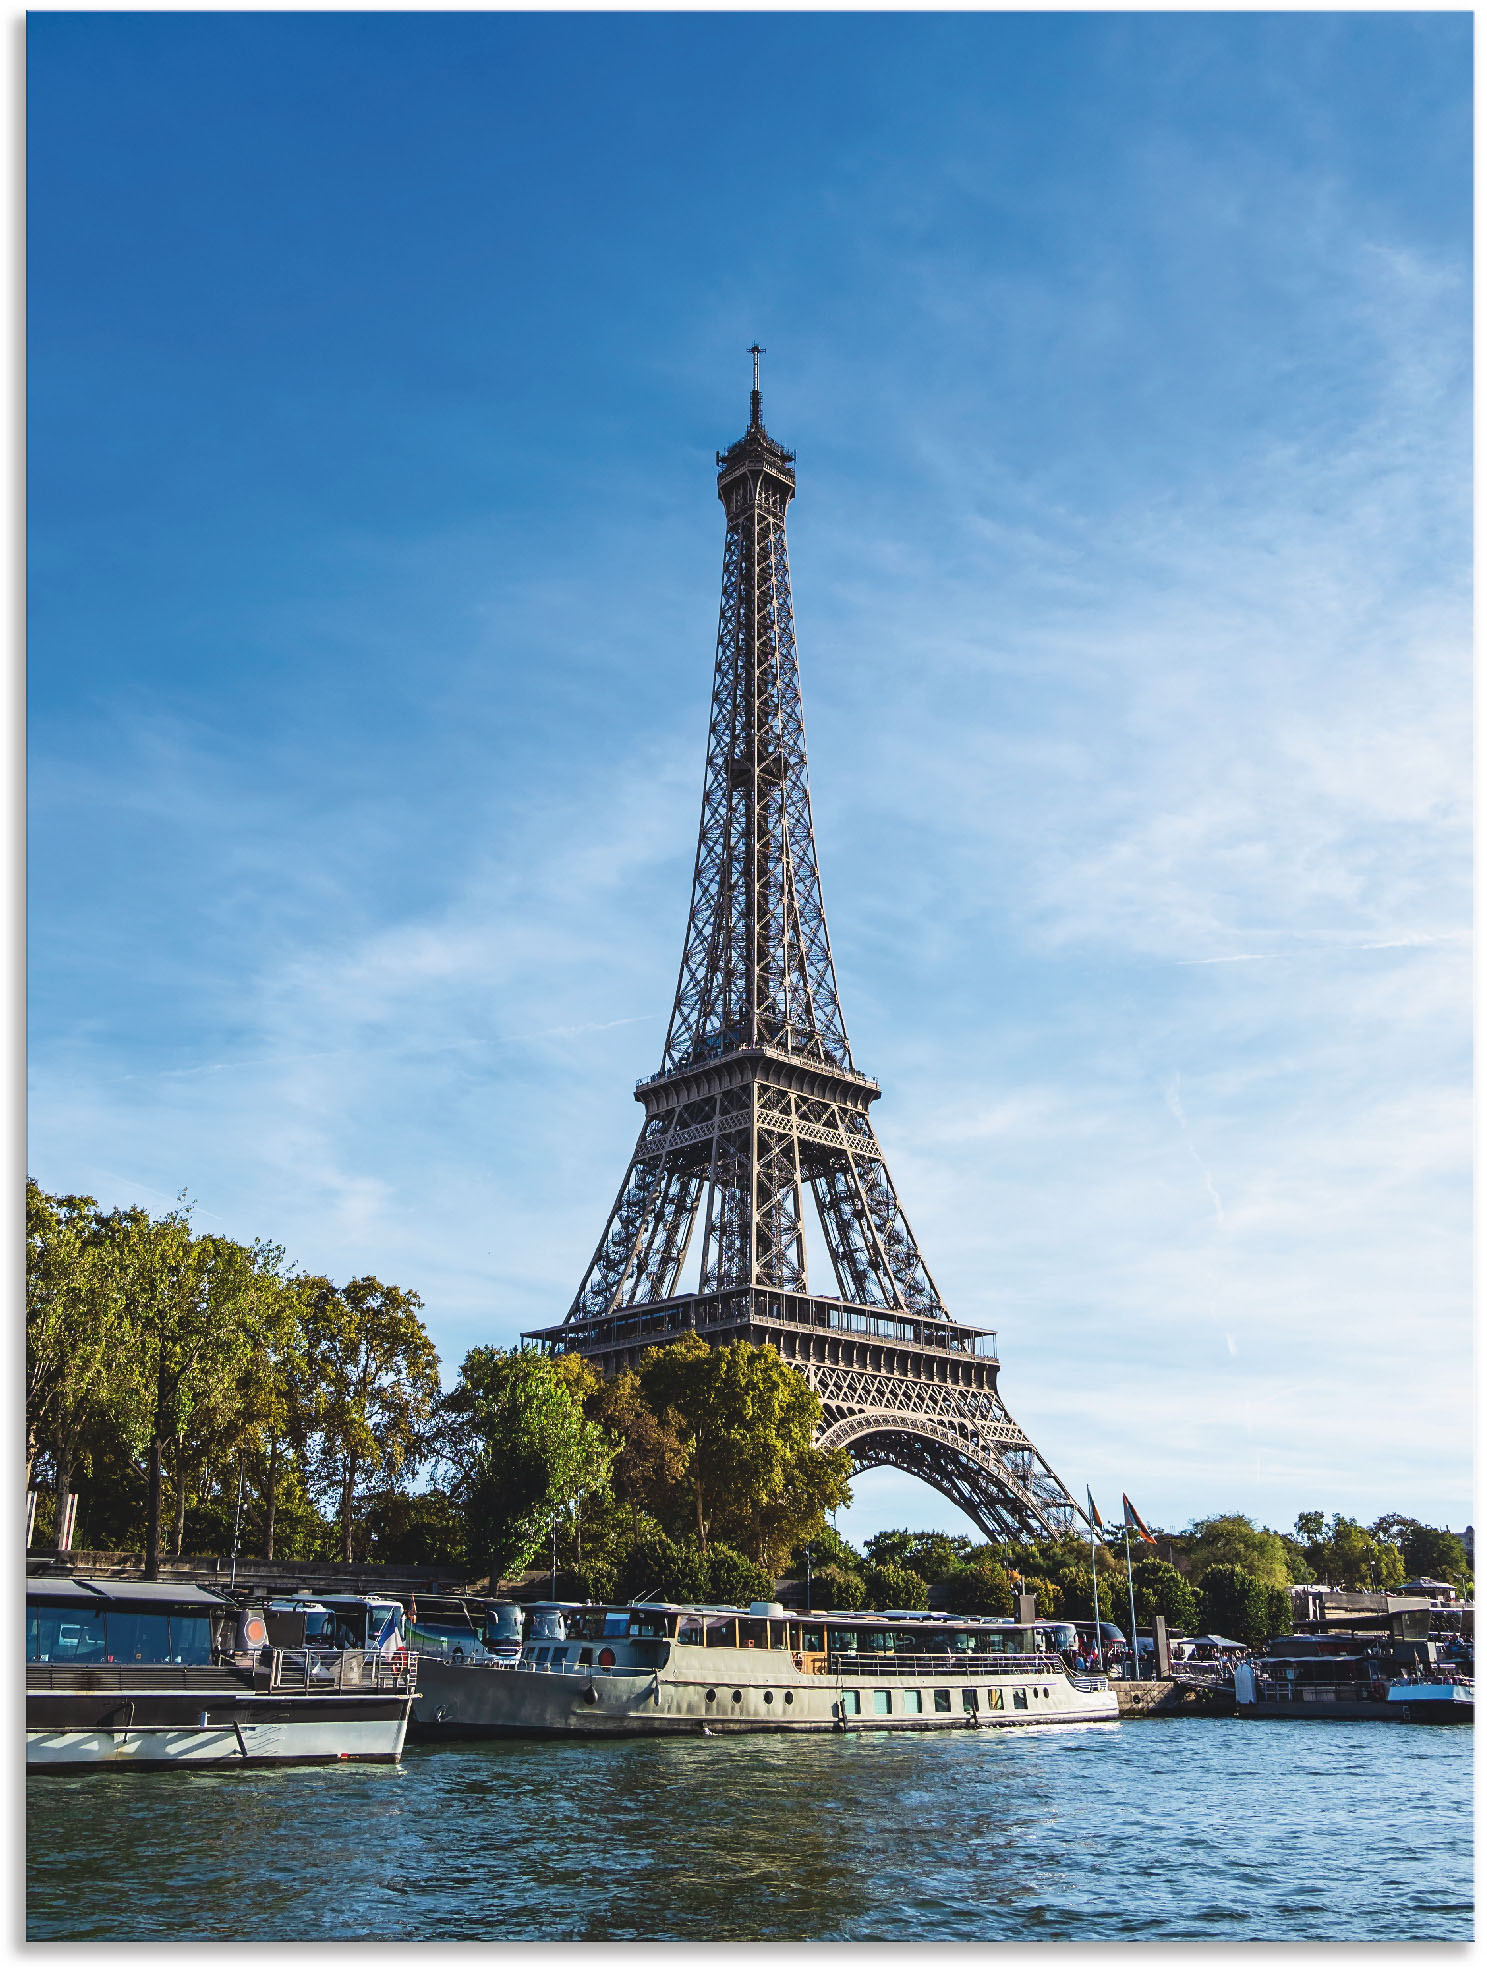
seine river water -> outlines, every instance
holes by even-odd
[[[1075,1940],[1464,1941],[1472,1936],[1471,1731],[1381,1724],[1183,1719],[1043,1732],[534,1744],[411,1747],[401,1767],[33,1776],[28,1783],[30,1939],[286,1941],[389,1940]]]

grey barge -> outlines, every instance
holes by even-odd
[[[355,1761],[396,1762],[402,1753],[415,1688],[417,1663],[402,1652],[289,1650],[269,1644],[264,1615],[240,1610],[197,1586],[76,1579],[31,1580],[27,1588],[27,1764],[38,1768],[219,1766]]]
[[[536,1623],[549,1630],[529,1636],[515,1665],[463,1665],[425,1660],[415,1700],[412,1731],[415,1740],[484,1736],[597,1737],[670,1734],[783,1733],[1047,1726],[1118,1721],[1117,1699],[1103,1675],[1075,1673],[1037,1630],[1003,1622],[908,1614],[801,1616],[758,1602],[746,1609],[662,1604],[575,1607]]]

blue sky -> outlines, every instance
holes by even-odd
[[[854,1054],[884,1084],[877,1125],[930,1267],[959,1317],[999,1329],[1006,1401],[1066,1480],[1172,1525],[1223,1507],[1287,1525],[1301,1507],[1470,1517],[1470,19],[1469,15],[40,15],[28,20],[31,1169],[45,1185],[160,1206],[188,1187],[204,1227],[278,1239],[304,1267],[416,1287],[445,1360],[562,1315],[622,1174],[640,1115],[629,1088],[658,1063],[689,892],[723,536],[711,459],[744,425],[750,340],[764,342],[766,420],[800,456],[790,538],[823,883]],[[963,1522],[934,1493],[885,1471],[863,1478],[843,1529]]]

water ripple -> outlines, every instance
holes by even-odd
[[[1471,1730],[1418,1730],[1370,1724],[1209,1720],[1142,1723],[1040,1734],[736,1738],[565,1745],[497,1744],[411,1750],[402,1768],[33,1776],[29,1784],[28,1938],[35,1940],[759,1940],[1468,1940],[1472,1933]]]

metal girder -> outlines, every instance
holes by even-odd
[[[823,907],[813,824],[784,522],[795,487],[794,458],[765,431],[756,386],[747,433],[716,461],[727,525],[713,690],[691,906],[660,1072],[635,1090],[646,1114],[625,1178],[567,1317],[576,1349],[599,1352],[605,1323],[674,1299],[695,1247],[700,1295],[786,1293],[803,1306],[811,1295],[804,1230],[808,1192],[816,1209],[844,1315],[909,1316],[955,1330],[904,1213],[867,1111],[879,1090],[852,1062]],[[826,1412],[821,1444],[848,1448],[861,1467],[888,1462],[932,1482],[993,1536],[1066,1529],[1083,1514],[995,1394],[995,1362],[951,1380],[924,1348],[904,1355],[908,1368],[829,1363],[813,1355],[817,1326],[772,1320],[769,1334],[819,1390]]]

